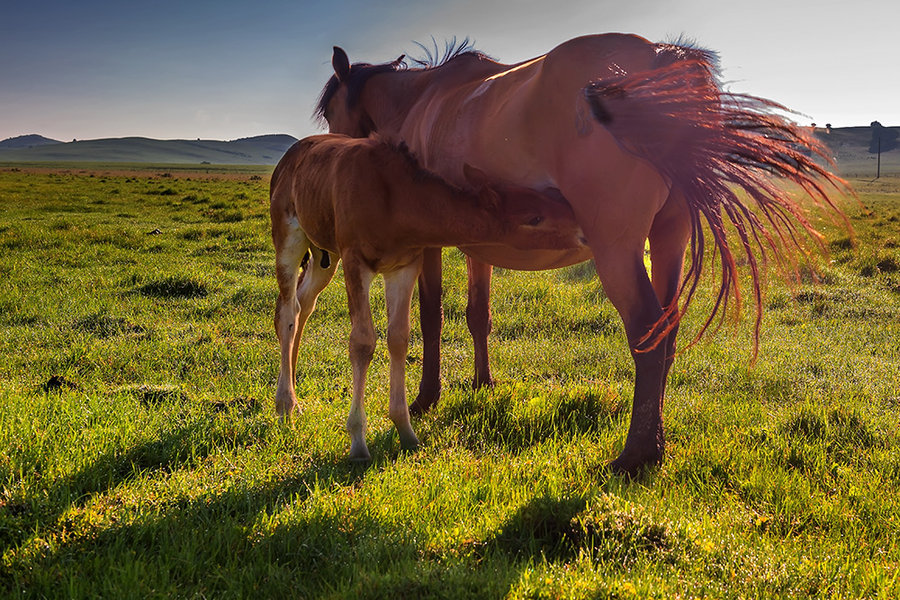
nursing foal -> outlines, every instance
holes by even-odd
[[[305,323],[315,307],[317,297],[333,277],[338,261],[342,259],[351,321],[350,352],[353,385],[352,404],[346,427],[351,438],[350,458],[368,459],[364,394],[366,372],[374,352],[376,338],[369,302],[369,289],[376,272],[384,275],[388,320],[387,343],[390,356],[390,416],[398,431],[402,448],[412,449],[418,445],[406,404],[405,367],[410,327],[409,317],[412,289],[420,273],[424,248],[488,243],[509,245],[520,249],[569,248],[580,243],[581,235],[570,206],[555,192],[539,193],[527,188],[500,184],[489,185],[481,171],[466,167],[466,178],[478,192],[465,191],[420,168],[409,152],[374,138],[355,139],[340,135],[318,135],[301,140],[286,152],[273,173],[270,190],[272,233],[276,253],[277,277],[280,292],[275,315],[275,325],[282,353],[276,395],[276,410],[280,416],[288,416],[297,404],[294,386],[299,343]]]

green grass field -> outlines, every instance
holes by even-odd
[[[350,441],[342,430],[349,406],[348,315],[340,273],[321,298],[302,345],[298,382],[302,411],[289,426],[276,421],[273,398],[279,358],[271,317],[277,291],[268,228],[267,173],[211,178],[187,172],[112,173],[72,170],[45,172],[0,171],[0,597],[383,598],[898,597],[900,579],[900,179],[855,183],[863,205],[848,202],[857,240],[826,221],[830,255],[819,260],[819,284],[806,268],[791,286],[770,275],[758,361],[752,366],[752,308],[677,357],[667,393],[668,456],[664,465],[633,481],[610,476],[604,465],[620,451],[628,425],[633,369],[618,317],[585,265],[546,273],[496,272],[492,358],[498,388],[474,394],[469,388],[473,359],[465,319],[465,269],[458,250],[445,250],[444,394],[437,410],[414,422],[423,447],[414,454],[401,453],[387,413],[387,351],[381,339],[369,377],[369,443],[374,461],[361,466],[345,460]],[[710,306],[711,280],[684,323],[683,343],[696,332]],[[416,323],[410,351],[408,388],[413,396],[421,367],[421,341]],[[379,285],[375,285],[375,320],[380,336],[386,323]]]

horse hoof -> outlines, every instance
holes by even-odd
[[[361,453],[359,452],[355,453],[351,451],[348,457],[349,460],[354,463],[363,463],[368,462],[372,459],[368,451]]]
[[[493,389],[495,386],[495,382],[493,378],[489,376],[485,379],[477,376],[472,380],[472,386],[474,390],[479,390],[484,388]]]
[[[625,476],[631,478],[635,477],[648,468],[660,465],[663,461],[663,453],[661,449],[656,451],[648,453],[624,452],[617,458],[608,464],[608,468],[613,474]]]
[[[362,462],[369,461],[371,457],[366,445],[364,442],[360,444],[351,443],[351,448],[349,454],[349,460],[355,462]]]
[[[298,402],[292,398],[287,400],[276,400],[276,414],[281,421],[289,420],[296,410],[298,412]]]
[[[287,424],[291,423],[293,417],[298,410],[296,406],[286,410],[277,410],[276,413],[278,417],[279,422]]]
[[[407,452],[414,452],[418,450],[420,443],[416,436],[414,434],[411,436],[400,436],[400,446],[402,451]]]
[[[433,391],[421,391],[414,402],[409,405],[409,414],[412,416],[420,416],[424,414],[434,407],[438,401],[440,394],[440,390]]]

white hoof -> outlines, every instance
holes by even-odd
[[[369,461],[371,457],[366,444],[365,441],[353,441],[351,444],[351,448],[349,454],[349,459],[352,461],[359,461],[357,462]]]

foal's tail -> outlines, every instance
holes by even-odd
[[[819,163],[834,166],[825,147],[806,130],[778,114],[789,111],[779,104],[757,97],[722,92],[715,79],[712,55],[702,51],[672,46],[660,46],[657,69],[601,79],[591,83],[583,90],[596,119],[629,151],[652,163],[686,199],[692,219],[691,260],[679,296],[665,312],[672,329],[685,312],[697,288],[702,269],[705,246],[702,223],[705,219],[720,257],[721,281],[714,307],[694,341],[700,338],[719,315],[724,316],[731,294],[740,308],[737,262],[726,232],[726,221],[733,226],[750,269],[756,308],[754,356],[758,342],[762,313],[760,266],[771,254],[780,266],[794,266],[797,253],[805,253],[801,238],[807,237],[823,249],[823,237],[810,223],[801,204],[777,179],[795,183],[817,205],[829,208],[850,228],[848,220],[829,195],[833,191],[853,193],[848,184]],[[657,344],[669,330],[664,330],[657,335]]]

